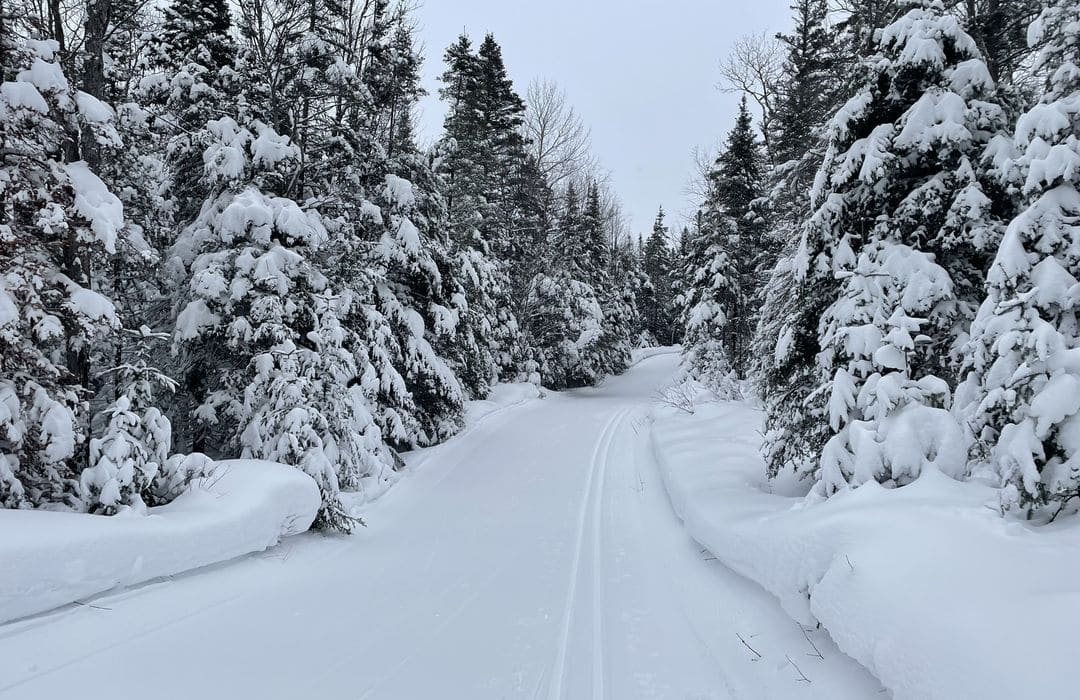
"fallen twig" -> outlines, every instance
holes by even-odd
[[[811,680],[805,675],[794,661],[788,655],[784,655],[787,660],[800,675],[799,682],[804,682],[811,683]]]
[[[800,624],[799,625],[804,637],[813,649],[813,653],[807,653],[808,656],[816,656],[824,661],[824,657],[816,645],[809,636],[807,629]]]
[[[737,632],[736,635],[742,644],[748,648],[751,652],[755,654],[758,659],[763,658],[762,654],[748,644],[748,642]]]

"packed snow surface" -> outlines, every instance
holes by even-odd
[[[530,399],[527,387],[501,388],[487,412],[475,407],[466,432],[442,446],[412,454],[401,480],[383,497],[362,507],[368,526],[352,536],[300,535],[265,553],[121,592],[0,627],[0,698],[114,698],[126,688],[152,688],[155,700],[203,698],[493,699],[504,698],[814,698],[840,700],[886,697],[875,680],[816,629],[803,631],[763,589],[720,565],[691,540],[673,512],[650,447],[646,418],[656,393],[678,373],[678,355],[666,354],[644,360],[624,376],[607,380],[602,387]]]
[[[807,626],[821,625],[841,649],[874,673],[898,700],[981,700],[1076,697],[1075,658],[1080,642],[1080,524],[1074,520],[1039,528],[999,516],[995,490],[977,482],[959,482],[930,467],[911,485],[889,490],[873,481],[823,501],[800,497],[798,484],[767,483],[758,450],[762,414],[743,403],[707,401],[701,393],[693,414],[670,407],[658,407],[653,424],[654,445],[676,509],[685,520],[689,533],[723,563],[774,593],[792,616]]]
[[[308,530],[318,510],[321,500],[315,482],[298,470],[278,464],[248,460],[232,460],[219,463],[214,475],[167,505],[149,510],[149,515],[125,514],[111,517],[74,513],[0,509],[0,623],[72,603],[82,603],[84,598],[107,591],[181,573],[272,547],[283,537]],[[0,660],[0,689],[10,674]]]

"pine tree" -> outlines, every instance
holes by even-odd
[[[597,346],[598,375],[620,374],[629,367],[633,348],[632,319],[637,315],[633,303],[633,296],[614,268],[615,258],[605,225],[599,187],[596,182],[590,182],[581,219],[581,227],[583,243],[583,279],[593,288],[603,313],[602,333]]]
[[[791,467],[800,473],[812,473],[818,459],[819,439],[806,440],[802,437],[821,433],[825,418],[806,408],[807,390],[815,385],[813,362],[803,361],[816,353],[816,328],[789,323],[797,316],[802,302],[794,272],[794,263],[803,223],[812,214],[809,191],[826,149],[825,126],[843,100],[840,88],[850,66],[843,61],[843,44],[840,34],[828,24],[829,8],[825,0],[797,0],[792,6],[794,26],[791,34],[779,36],[787,51],[772,143],[774,166],[768,174],[768,190],[765,203],[769,228],[765,244],[779,253],[760,290],[760,311],[751,344],[753,385],[763,403],[770,427],[765,444],[765,456],[770,477],[775,477],[783,467]]]
[[[688,375],[722,397],[733,397],[739,395],[729,347],[725,339],[730,334],[729,321],[735,310],[730,303],[732,299],[733,277],[737,275],[737,265],[731,257],[731,241],[737,237],[734,222],[711,207],[708,215],[703,211],[699,211],[695,221],[695,228],[687,243],[687,251],[682,263],[682,272],[685,288],[677,300],[680,311],[680,320],[684,329],[683,350],[683,365]]]
[[[822,149],[815,148],[820,141],[818,132],[838,106],[838,91],[836,38],[828,25],[829,7],[827,0],[797,0],[791,7],[795,26],[792,34],[779,36],[787,51],[781,97],[773,123],[776,131],[771,140],[773,159],[780,171],[776,175],[784,199],[772,207],[778,216],[799,216],[805,203],[805,192],[809,187],[817,164],[809,154],[815,153],[819,163]]]
[[[806,411],[828,418],[828,431],[799,435],[769,415],[769,428],[788,440],[805,441],[804,455],[822,449],[819,478],[825,495],[868,479],[901,484],[916,476],[924,463],[936,461],[945,472],[963,471],[953,452],[942,448],[957,437],[946,412],[962,343],[973,311],[972,297],[981,281],[982,251],[996,240],[998,229],[978,157],[1002,123],[1003,111],[993,103],[994,85],[973,41],[937,2],[921,2],[876,35],[879,53],[869,62],[863,89],[838,112],[831,123],[829,146],[812,197],[818,208],[805,226],[794,272],[800,285],[801,307],[783,334],[802,354],[787,353],[785,364],[817,363],[818,386],[800,387]],[[919,420],[934,428],[912,437],[911,426]],[[892,449],[905,433],[910,444],[906,450]]]
[[[1047,78],[1039,101],[1016,124],[1013,153],[1004,152],[1003,168],[1005,177],[1023,191],[1027,207],[1010,222],[987,277],[987,294],[972,328],[968,353],[970,374],[958,396],[959,411],[975,437],[973,458],[991,461],[1003,482],[1002,507],[1019,508],[1031,515],[1046,513],[1052,517],[1076,508],[1080,493],[1080,456],[1072,436],[1080,418],[1080,373],[1069,359],[1080,345],[1077,316],[1079,270],[1075,251],[1080,239],[1080,177],[1075,166],[1080,153],[1080,113],[1075,96],[1080,92],[1080,12],[1073,2],[1056,2],[1047,7],[1032,26],[1031,39],[1044,44],[1035,66]]]
[[[651,294],[646,293],[646,299],[639,299],[640,310],[644,317],[645,327],[649,334],[661,344],[666,345],[672,344],[675,339],[673,308],[672,280],[674,261],[668,237],[668,229],[664,222],[664,212],[662,206],[657,215],[651,234],[645,243],[642,252],[642,269],[650,282]]]
[[[575,186],[571,183],[567,188],[562,212],[548,246],[549,262],[548,267],[535,276],[530,285],[525,314],[527,335],[539,366],[540,375],[546,386],[555,389],[596,384],[606,375],[604,338],[604,316],[594,283],[597,277],[595,264],[590,257],[590,233],[585,230],[586,220]],[[597,210],[587,216],[598,216]]]
[[[765,244],[765,227],[756,204],[763,195],[763,174],[764,160],[745,96],[740,104],[736,122],[709,178],[709,195],[706,204],[706,219],[711,246],[715,242],[722,247],[713,252],[724,256],[726,288],[720,294],[724,310],[723,338],[729,360],[738,376],[745,377],[749,363],[749,345],[756,318],[755,309],[762,277],[773,264],[771,248]]]
[[[213,137],[205,130],[207,122],[227,114],[226,107],[235,96],[236,75],[234,70],[236,47],[231,33],[232,21],[227,0],[211,0],[195,3],[176,0],[165,8],[163,24],[158,32],[151,36],[149,54],[146,59],[146,74],[140,81],[139,90],[144,100],[155,108],[156,126],[167,139],[166,157],[170,167],[169,193],[175,204],[177,221],[182,225],[194,218],[208,193],[202,178],[203,167],[202,153]]]
[[[124,219],[122,205],[84,161],[72,160],[73,135],[82,132],[104,143],[116,138],[110,111],[93,97],[73,90],[59,64],[56,41],[18,41],[0,34],[0,74],[13,79],[0,83],[0,140],[5,144],[0,170],[0,336],[0,486],[0,504],[10,508],[62,502],[77,508],[85,507],[78,479],[87,462],[86,443],[89,427],[90,348],[119,326],[112,301],[92,289],[93,263],[114,254]]]
[[[90,466],[80,476],[80,484],[86,508],[94,512],[112,514],[127,506],[138,509],[167,502],[171,486],[181,475],[176,474],[180,461],[170,459],[172,428],[168,418],[157,406],[157,400],[175,391],[177,384],[153,364],[154,348],[168,336],[154,333],[144,325],[137,330],[124,333],[133,338],[131,359],[124,361],[128,354],[119,355],[123,363],[104,372],[111,376],[116,392],[116,398],[104,412],[109,421],[100,438],[90,440]]]
[[[347,532],[353,522],[337,495],[340,483],[355,487],[363,476],[377,476],[391,459],[372,428],[371,393],[361,395],[353,388],[358,382],[370,393],[374,369],[358,363],[338,320],[346,313],[335,302],[318,257],[330,238],[322,213],[275,194],[286,189],[299,159],[299,150],[290,140],[257,121],[250,130],[225,117],[207,125],[217,142],[206,151],[207,176],[218,191],[173,248],[174,266],[187,272],[177,311],[174,344],[195,372],[205,366],[203,399],[195,415],[224,438],[222,447],[238,444],[247,456],[293,463],[316,480],[324,497],[318,523]]]
[[[511,295],[514,284],[508,273],[513,248],[514,194],[524,155],[519,129],[524,106],[507,76],[498,45],[490,34],[475,54],[468,36],[463,36],[446,51],[447,70],[442,77],[443,87],[439,92],[448,106],[443,138],[438,146],[437,171],[444,179],[451,234],[457,248],[469,309],[464,320],[478,343],[464,370],[464,382],[474,396],[485,396],[491,380],[516,376],[522,358],[521,340],[517,320],[513,317]]]

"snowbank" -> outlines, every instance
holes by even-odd
[[[673,503],[691,535],[727,565],[775,594],[791,616],[803,623],[821,622],[842,650],[868,668],[898,699],[947,700],[1074,696],[1077,684],[1071,676],[1080,642],[1080,523],[1077,519],[1037,529],[997,515],[995,490],[976,483],[960,483],[932,470],[904,489],[887,490],[874,482],[819,503],[794,495],[797,485],[768,485],[758,452],[760,413],[739,402],[717,402],[700,405],[693,415],[665,406],[654,410],[653,443]]]
[[[465,408],[465,430],[467,430],[488,416],[502,410],[520,405],[526,402],[540,397],[540,390],[534,384],[521,382],[522,383],[501,383],[493,386],[486,400],[467,401]]]
[[[0,623],[52,609],[105,591],[187,571],[272,547],[283,537],[308,530],[321,503],[316,483],[297,469],[274,463],[245,460],[219,462],[217,474],[165,506],[151,509],[148,515],[121,515],[112,517],[44,511],[0,510]]]
[[[681,346],[653,346],[655,347],[636,348],[631,351],[631,367],[647,359],[661,355],[674,354],[680,353],[682,350]]]

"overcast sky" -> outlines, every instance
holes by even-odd
[[[425,54],[424,81],[430,94],[422,104],[421,124],[423,137],[430,139],[438,135],[444,113],[436,96],[444,49],[464,30],[477,43],[487,31],[493,32],[501,45],[510,74],[521,95],[534,76],[553,80],[566,90],[568,98],[592,130],[594,148],[633,220],[635,233],[649,229],[658,206],[677,214],[688,212],[686,184],[693,168],[693,148],[717,146],[733,123],[738,97],[718,91],[718,63],[736,39],[744,34],[787,30],[790,0],[425,0],[417,15]]]

